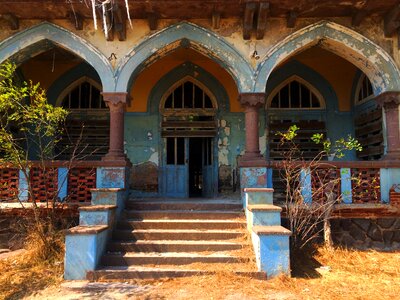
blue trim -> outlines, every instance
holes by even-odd
[[[81,63],[66,72],[57,79],[49,88],[47,92],[47,97],[50,104],[56,105],[56,102],[62,92],[70,85],[74,82],[85,76],[90,78],[97,82],[101,82],[100,78],[96,72],[91,66],[86,63]]]
[[[53,42],[85,60],[89,64],[94,68],[101,78],[101,80],[103,87],[103,91],[111,92],[115,90],[115,84],[114,73],[111,65],[105,56],[95,47],[86,40],[59,26],[46,22],[41,23],[41,24],[33,26],[10,37],[0,43],[0,57],[2,61],[13,58],[17,55],[26,60],[31,58],[31,54],[30,52],[37,44],[47,40]]]
[[[29,197],[29,191],[28,178],[27,178],[22,170],[19,170],[19,185],[18,189],[19,189],[18,199],[23,202],[28,201]],[[26,170],[29,175],[29,169],[26,169]]]
[[[332,43],[337,43],[350,51],[340,53],[340,49],[333,52],[348,60],[365,72],[370,79],[376,95],[386,91],[396,91],[400,90],[400,78],[399,70],[393,58],[380,47],[365,37],[349,28],[330,21],[324,20],[301,29],[286,38],[272,47],[263,60],[258,66],[257,71],[257,76],[255,84],[254,91],[261,92],[266,89],[266,83],[272,72],[280,63],[302,50],[312,47],[322,41],[327,44]],[[371,56],[375,58],[373,62],[370,60]]]
[[[389,196],[390,190],[394,184],[399,184],[400,180],[400,169],[398,168],[381,168],[380,171],[380,182],[381,202],[384,203],[389,203],[390,200]]]
[[[312,188],[311,177],[311,173],[310,169],[302,169],[300,173],[300,182],[301,188],[300,186],[302,197],[303,195],[304,203],[309,204],[313,203],[312,202]]]
[[[148,63],[161,58],[170,53],[178,48],[189,47],[208,57],[212,58],[228,71],[235,81],[240,92],[251,91],[253,84],[253,70],[247,60],[229,43],[222,38],[211,31],[194,24],[186,22],[180,22],[164,29],[151,36],[128,53],[118,66],[116,74],[118,79],[116,86],[116,91],[128,91],[134,79],[146,65]]]
[[[67,190],[68,186],[68,168],[64,168],[60,167],[59,169],[58,167],[58,198],[62,201],[66,198],[68,194]]]
[[[352,202],[352,182],[351,169],[349,168],[342,168],[340,169],[341,181],[341,189],[342,199],[343,203],[347,204],[351,204]]]

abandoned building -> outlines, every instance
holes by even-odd
[[[306,159],[312,159],[321,149],[309,140],[314,133],[322,133],[332,141],[351,135],[362,144],[363,150],[347,152],[344,158],[328,161],[335,169],[331,176],[341,179],[337,189],[343,198],[335,209],[332,231],[334,242],[350,246],[383,249],[400,248],[400,129],[399,125],[400,81],[400,4],[394,0],[308,1],[257,0],[123,1],[78,0],[0,1],[0,63],[8,60],[18,64],[18,77],[38,83],[46,89],[49,103],[69,109],[67,129],[59,145],[58,160],[50,162],[56,181],[51,186],[61,199],[80,206],[80,225],[70,230],[66,238],[65,279],[180,276],[177,269],[162,269],[162,275],[146,264],[186,264],[192,262],[234,262],[235,258],[217,251],[235,249],[236,229],[243,225],[238,218],[246,209],[247,228],[251,231],[258,268],[269,276],[290,272],[288,240],[291,233],[280,225],[280,205],[285,193],[279,173],[279,163],[283,158],[277,134],[295,123],[300,128],[296,139]],[[0,171],[0,202],[29,201],[25,179],[17,169],[1,166]],[[63,162],[71,158],[70,146],[83,136],[80,161],[70,170]],[[302,191],[306,202],[315,201],[313,174],[305,172]],[[47,185],[40,169],[32,168],[32,180],[40,187]],[[241,203],[229,198],[234,192],[241,193]]]

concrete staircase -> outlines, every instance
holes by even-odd
[[[117,223],[111,240],[108,244],[106,253],[101,257],[101,265],[97,270],[88,272],[87,276],[89,280],[120,279],[154,279],[166,277],[179,277],[200,274],[211,274],[219,270],[224,270],[244,275],[265,278],[265,273],[256,271],[256,263],[249,260],[254,256],[251,246],[251,242],[246,240],[246,221],[241,200],[217,200],[197,199],[193,200],[135,199],[128,199],[122,219]]]

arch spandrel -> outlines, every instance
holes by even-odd
[[[368,77],[373,85],[375,94],[379,94],[386,91],[396,90],[400,90],[400,79],[399,70],[394,61],[383,49],[362,35],[348,28],[333,22],[323,21],[306,27],[292,34],[270,49],[264,58],[257,71],[257,77],[255,83],[254,90],[260,92],[265,91],[266,83],[272,71],[282,62],[302,51],[317,45],[336,54],[352,63],[364,72]]]
[[[47,41],[49,41],[63,48],[80,57],[93,67],[100,77],[104,91],[115,91],[115,81],[112,68],[106,57],[96,48],[85,40],[65,29],[52,23],[45,22],[38,25],[31,27],[8,38],[0,43],[0,57],[4,60],[16,58],[17,62],[21,62],[25,59],[29,59],[29,51],[24,51],[27,49],[32,48],[34,52],[35,45],[41,45]]]
[[[175,24],[156,33],[148,38],[129,53],[126,56],[120,63],[117,70],[118,79],[117,86],[117,91],[128,91],[132,80],[140,71],[143,66],[163,57],[181,47],[189,47],[210,58],[218,62],[233,78],[240,92],[247,92],[251,91],[254,80],[254,72],[250,65],[236,49],[226,41],[212,32],[197,25],[186,22]]]

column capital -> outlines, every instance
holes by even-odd
[[[126,92],[102,92],[101,94],[103,97],[104,101],[108,104],[110,104],[117,105],[121,103],[124,104],[128,104],[129,102],[129,94]]]
[[[375,97],[375,101],[379,104],[378,105],[386,109],[391,109],[398,108],[398,107],[400,103],[400,91],[388,91],[390,92],[385,92]]]
[[[243,93],[239,94],[239,102],[240,102],[242,106],[247,107],[260,108],[265,104],[266,94],[267,93]]]

